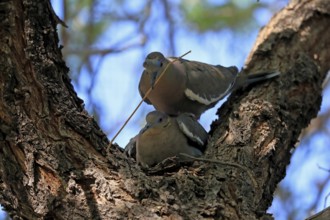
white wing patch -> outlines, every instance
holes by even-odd
[[[201,139],[200,137],[194,135],[187,127],[183,122],[178,122],[178,123],[184,134],[185,134],[191,139],[198,142],[202,147],[205,144]]]
[[[229,92],[232,87],[233,87],[234,83],[232,83],[227,89],[224,93],[221,94],[217,97],[208,99],[199,95],[195,93],[191,90],[187,88],[186,88],[184,92],[186,96],[190,99],[194,101],[196,101],[200,103],[205,105],[209,105],[220,100],[222,98]]]
[[[273,72],[275,73],[267,74],[265,77],[265,79],[269,79],[274,77],[280,75],[280,72],[278,71]]]

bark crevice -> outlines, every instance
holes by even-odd
[[[203,161],[195,161],[192,165],[152,174],[143,171],[115,145],[106,151],[109,141],[92,118],[84,109],[83,104],[74,91],[68,76],[68,69],[63,61],[56,31],[56,21],[46,1],[25,1],[15,0],[0,3],[0,34],[2,41],[0,47],[0,201],[13,218],[96,219],[136,218],[144,219],[173,218],[192,219],[209,218],[232,219],[253,219],[270,216],[265,212],[272,202],[272,196],[277,184],[285,175],[285,170],[290,161],[291,154],[300,133],[317,114],[321,102],[322,82],[330,66],[330,55],[329,22],[330,7],[327,0],[293,1],[273,17],[267,26],[262,29],[247,61],[243,73],[255,73],[273,70],[281,71],[281,75],[275,79],[237,91],[229,97],[228,101],[218,110],[219,119],[212,124],[209,144]]]

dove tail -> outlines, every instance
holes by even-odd
[[[246,75],[248,74],[239,74],[237,78],[236,79],[235,84],[233,90],[255,83],[273,78],[279,75],[281,73],[277,71],[272,71],[274,72],[267,72],[252,74]]]
[[[261,73],[248,75],[247,78],[246,84],[249,84],[247,85],[254,83],[265,80],[270,79],[279,75],[281,73],[277,71],[275,72]]]

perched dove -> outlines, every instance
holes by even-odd
[[[188,113],[183,113],[176,117],[171,117],[164,113],[157,111],[149,112],[146,118],[147,123],[137,136],[132,139],[128,145],[130,149],[125,149],[126,151],[135,152],[131,150],[136,146],[136,160],[141,165],[145,167],[153,166],[167,158],[177,156],[180,161],[188,161],[190,159],[180,154],[182,153],[196,157],[201,156],[204,151],[208,136],[207,132],[204,129],[198,122],[192,114]]]
[[[165,58],[163,54],[159,52],[152,52],[147,56],[143,65],[145,69],[140,79],[139,88],[140,95],[143,97],[151,86],[153,89],[145,100],[148,104],[152,104],[156,110],[164,112],[170,115],[178,115],[181,113],[188,112],[194,114],[198,120],[201,114],[208,109],[214,107],[217,102],[222,99],[231,92],[236,89],[252,83],[271,78],[278,75],[278,72],[267,73],[247,75],[245,74],[238,74],[238,70],[236,66],[224,67],[220,65],[215,66],[200,62],[186,60],[181,58],[169,65],[162,77],[155,87],[154,83],[166,67],[174,58]]]

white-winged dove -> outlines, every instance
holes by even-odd
[[[145,102],[154,106],[156,110],[164,112],[170,115],[177,115],[181,113],[188,112],[194,114],[198,120],[201,114],[208,109],[213,107],[217,102],[234,90],[248,84],[271,78],[278,75],[278,72],[267,73],[247,75],[248,74],[238,74],[238,70],[236,66],[224,67],[220,65],[215,66],[200,62],[181,59],[171,63],[156,86],[154,88],[154,83],[166,67],[174,58],[165,58],[163,54],[159,52],[153,52],[148,54],[143,65],[145,69],[140,79],[139,88],[140,95],[143,97],[151,86],[153,89],[145,100]]]
[[[205,149],[208,136],[207,132],[204,129],[198,122],[192,114],[188,113],[183,113],[176,117],[171,117],[164,113],[157,111],[152,111],[146,117],[146,125],[136,137],[132,138],[130,142],[125,149],[128,154],[135,152],[133,147],[136,147],[136,159],[139,164],[145,167],[153,166],[167,158],[177,156],[180,161],[190,161],[187,157],[180,155],[182,153],[197,157],[202,155]]]

